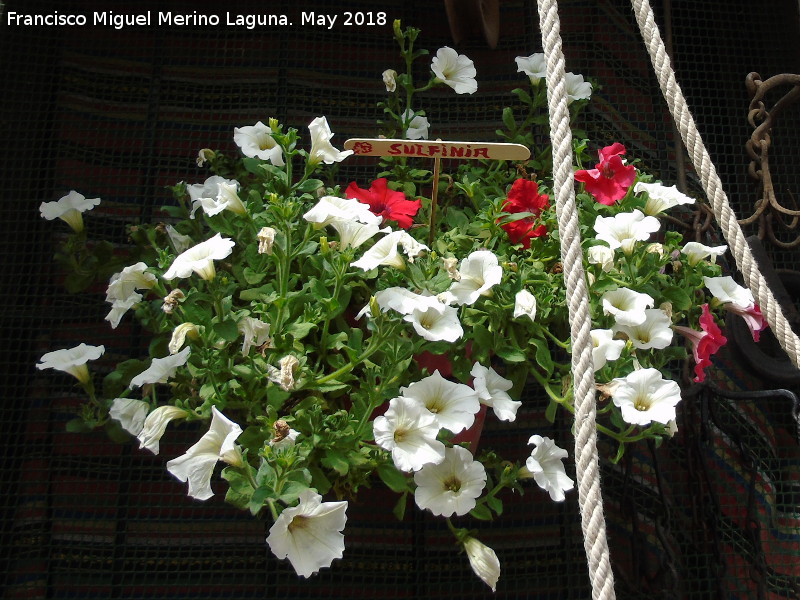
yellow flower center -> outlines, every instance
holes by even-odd
[[[301,515],[297,515],[292,519],[287,528],[290,534],[296,531],[304,529],[309,526],[310,520],[307,516]]]
[[[461,482],[458,478],[452,475],[446,479],[442,482],[445,489],[452,492],[456,492],[460,491],[461,487]]]
[[[643,411],[647,411],[650,407],[650,399],[646,396],[637,396],[634,401],[633,405],[636,410]]]

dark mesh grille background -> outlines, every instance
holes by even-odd
[[[197,439],[197,431],[172,427],[158,457],[107,440],[104,434],[70,435],[63,428],[80,399],[68,377],[32,368],[43,352],[86,342],[108,347],[99,371],[134,352],[141,342],[129,324],[112,331],[104,323],[103,285],[80,297],[66,294],[51,258],[64,226],[40,219],[37,207],[74,189],[104,202],[85,218],[96,237],[125,244],[124,223],[148,218],[170,197],[164,186],[206,178],[193,162],[199,147],[235,152],[231,129],[273,116],[302,130],[313,117],[326,114],[339,141],[375,133],[376,103],[385,96],[379,73],[397,62],[389,27],[248,29],[232,27],[9,27],[4,17],[0,30],[0,70],[5,80],[0,101],[3,178],[3,307],[0,315],[6,361],[0,429],[0,516],[5,564],[4,598],[478,598],[492,595],[472,574],[442,523],[416,511],[399,524],[389,512],[395,498],[377,491],[349,508],[346,558],[308,581],[297,579],[287,564],[273,560],[264,540],[267,526],[224,504],[218,495],[207,503],[191,502],[163,465]],[[791,399],[774,393],[765,399],[729,399],[712,395],[689,398],[682,405],[679,436],[661,449],[637,446],[620,465],[602,465],[618,598],[800,598],[800,454]],[[707,2],[675,3],[671,10],[675,70],[730,197],[741,217],[751,212],[756,187],[746,174],[747,107],[746,74],[800,73],[797,2],[793,0]],[[561,1],[562,31],[568,69],[601,80],[584,123],[595,146],[621,140],[651,173],[671,184],[678,173],[670,120],[626,1],[621,0]],[[523,496],[509,499],[505,517],[480,537],[498,551],[503,567],[497,598],[576,599],[589,597],[575,492],[558,506],[536,487]],[[501,3],[501,44],[492,52],[477,38],[459,48],[476,62],[480,90],[474,97],[458,97],[449,90],[430,92],[423,102],[436,136],[453,139],[493,139],[502,107],[514,101],[508,92],[521,83],[513,58],[540,50],[535,3],[510,0]],[[432,50],[451,43],[443,4],[419,1],[282,2],[235,2],[240,13],[332,12],[381,10],[423,30],[421,45]],[[486,430],[484,439],[522,457],[529,434],[555,436],[561,446],[572,448],[568,424],[547,425],[543,401],[534,390],[516,425]],[[780,193],[800,195],[800,107],[795,107],[774,134],[773,171]],[[118,1],[7,0],[5,10],[37,14],[124,10]],[[733,350],[719,358],[716,384],[731,390],[771,389],[776,381],[759,379]],[[125,11],[165,10],[223,14],[227,7],[213,2],[172,0],[126,4]],[[355,162],[341,168],[337,183],[369,178],[375,163]],[[795,268],[796,252],[769,248],[776,266]],[[654,2],[663,31],[666,3]],[[689,186],[699,189],[689,166]]]

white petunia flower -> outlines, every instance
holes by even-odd
[[[270,324],[250,316],[246,316],[238,321],[237,326],[238,331],[243,334],[244,338],[242,348],[242,354],[247,356],[252,346],[260,347],[265,344],[271,347],[270,328]]]
[[[471,253],[468,257],[462,260],[459,268],[460,280],[452,284],[448,291],[455,297],[458,304],[473,305],[481,295],[490,295],[490,288],[501,282],[503,271],[499,264],[497,256],[488,250],[480,250]]]
[[[266,540],[273,554],[280,559],[288,558],[298,575],[307,578],[316,573],[322,568],[329,567],[334,559],[342,558],[344,550],[344,537],[341,532],[346,526],[346,510],[348,505],[347,501],[331,502],[322,502],[322,497],[312,489],[306,489],[300,494],[298,506],[284,509],[270,529],[270,533]]]
[[[355,220],[334,219],[330,224],[337,232],[339,236],[339,249],[344,249],[348,247],[357,248],[367,241],[371,239],[379,232],[387,234],[391,232],[391,228],[387,227],[381,229],[377,223],[366,224]]]
[[[196,273],[205,280],[211,280],[217,275],[213,260],[220,260],[230,255],[235,244],[233,240],[221,237],[219,232],[215,236],[192,247],[176,257],[168,270],[163,275],[164,279],[170,280],[176,277],[183,278],[191,277],[192,273]]]
[[[47,220],[52,220],[59,218],[66,222],[74,232],[81,232],[84,228],[82,213],[95,207],[101,202],[100,198],[88,199],[76,191],[72,190],[57,201],[41,203],[40,208],[40,215]]]
[[[557,446],[551,438],[534,435],[529,439],[528,444],[533,444],[535,448],[527,459],[525,468],[533,477],[540,488],[548,492],[552,500],[559,502],[564,501],[566,491],[574,488],[574,482],[566,473],[562,460],[568,457],[567,451]],[[521,476],[525,476],[524,472]]]
[[[219,184],[224,183],[230,185],[238,185],[237,181],[226,179],[218,175],[214,175],[207,178],[204,183],[200,184],[187,185],[186,188],[192,202],[192,206],[190,218],[194,219],[196,211],[204,205],[203,200],[214,204],[220,193]]]
[[[667,187],[659,183],[651,183],[637,182],[634,187],[634,193],[639,194],[643,192],[647,193],[648,197],[644,209],[644,213],[648,215],[655,216],[675,206],[695,203],[695,199],[687,196],[679,191],[676,186]]]
[[[704,277],[704,282],[706,286],[715,298],[723,303],[731,303],[743,309],[752,308],[755,304],[754,296],[750,290],[738,284],[729,276],[723,277]]]
[[[602,297],[601,302],[604,314],[614,316],[616,324],[625,325],[635,325],[645,322],[645,309],[654,306],[654,299],[647,294],[637,292],[627,288],[618,288],[607,292]]]
[[[674,381],[664,379],[658,370],[651,368],[646,368],[634,371],[625,377],[612,380],[616,386],[612,392],[612,398],[614,405],[620,408],[623,420],[629,424],[646,426],[655,421],[666,425],[676,418],[676,406],[681,399],[680,386]]]
[[[397,86],[396,77],[397,79],[397,72],[393,69],[388,69],[382,72],[382,79],[385,86],[387,92],[391,93],[395,91]]]
[[[239,215],[245,215],[247,212],[245,207],[238,195],[238,182],[233,181],[231,182],[222,181],[218,183],[218,194],[213,198],[204,197],[200,198],[200,204],[205,214],[209,216],[214,216],[221,213],[225,210],[229,210]]]
[[[436,307],[442,303],[434,296],[427,296],[414,293],[407,289],[395,286],[387,289],[376,292],[374,296],[375,301],[382,311],[394,310],[404,315],[408,315],[412,313],[416,310],[425,310],[430,307]],[[357,314],[356,318],[360,318],[369,311],[369,304]]]
[[[617,340],[613,339],[614,331],[607,329],[592,329],[590,333],[593,345],[592,354],[593,359],[594,371],[598,371],[610,360],[617,360],[620,356],[625,344],[624,340]]]
[[[648,309],[644,311],[645,319],[642,323],[634,325],[615,324],[611,329],[615,332],[622,332],[627,336],[635,348],[642,349],[663,349],[670,345],[673,335],[670,317],[661,309]]]
[[[373,422],[373,432],[376,444],[391,453],[394,464],[399,470],[407,472],[419,470],[424,464],[440,462],[444,459],[445,445],[436,439],[440,428],[435,416],[427,410],[422,404],[411,398],[397,397],[391,400],[385,414],[375,418]]]
[[[516,57],[515,61],[517,65],[517,72],[524,72],[530,79],[533,84],[537,84],[541,78],[546,78],[546,61],[544,53],[535,53],[527,57]]]
[[[106,301],[112,303],[117,300],[127,300],[136,290],[151,289],[157,284],[157,277],[152,273],[146,271],[147,266],[143,261],[126,267],[122,271],[111,276],[106,294]]]
[[[303,218],[307,221],[314,224],[316,229],[320,229],[337,221],[357,221],[361,223],[379,225],[383,218],[370,212],[369,205],[362,203],[355,199],[348,199],[331,196],[322,196],[316,205],[304,214]]]
[[[661,225],[657,218],[650,216],[646,216],[636,208],[633,212],[619,213],[610,217],[597,216],[594,227],[596,238],[607,243],[611,249],[621,248],[625,254],[630,254],[633,250],[636,241],[647,241],[651,234],[657,232]]]
[[[402,116],[403,123],[408,122],[408,125],[406,131],[406,136],[408,140],[427,139],[428,137],[430,123],[425,115],[415,115],[411,109],[406,109]]]
[[[511,422],[516,419],[516,413],[523,402],[512,400],[507,392],[513,387],[513,383],[499,375],[493,368],[483,366],[475,362],[470,373],[473,377],[473,386],[479,398],[480,403],[492,408],[498,419]]]
[[[715,263],[716,257],[724,255],[727,250],[727,245],[710,247],[697,242],[687,242],[682,249],[681,252],[686,255],[690,266],[695,266],[703,259],[710,258],[712,263]]]
[[[63,349],[50,352],[45,354],[40,358],[40,362],[35,365],[38,370],[53,369],[65,372],[70,374],[77,378],[82,384],[86,384],[90,381],[90,377],[86,363],[91,360],[96,360],[102,356],[105,350],[104,346],[90,346],[82,343],[77,346],[70,349]]]
[[[525,289],[523,289],[515,294],[515,304],[513,318],[517,318],[527,316],[531,321],[535,321],[537,310],[537,304],[535,296]]]
[[[442,341],[453,342],[463,336],[463,329],[459,321],[457,309],[438,302],[425,306],[417,306],[408,314],[404,316],[404,320],[411,323],[418,334],[425,339],[431,341]]]
[[[144,427],[144,423],[150,409],[149,403],[143,401],[129,398],[115,398],[112,403],[109,409],[109,416],[113,419],[120,423],[121,427],[131,435],[138,436]]]
[[[439,426],[447,429],[453,433],[458,433],[472,425],[476,414],[480,408],[478,393],[467,385],[446,380],[436,369],[433,374],[409,385],[400,389],[401,395],[405,398],[411,398],[423,406],[434,415]]]
[[[168,379],[174,376],[178,368],[184,366],[188,359],[190,353],[190,349],[188,346],[178,353],[164,358],[153,358],[150,367],[132,379],[129,385],[131,389],[147,384],[166,383]]]
[[[114,329],[118,326],[125,313],[143,300],[143,296],[137,292],[133,292],[125,299],[117,299],[113,300],[112,306],[108,314],[106,315],[105,320],[109,321],[111,328]]]
[[[565,82],[567,97],[567,103],[569,104],[576,100],[589,99],[592,93],[592,84],[584,81],[583,75],[567,72]]]
[[[591,246],[587,251],[588,259],[589,264],[595,264],[600,265],[602,271],[609,272],[614,266],[614,250],[607,246],[602,245]]]
[[[475,460],[470,452],[462,447],[457,446],[445,449],[445,459],[437,464],[430,463],[423,466],[414,476],[414,480],[417,485],[414,496],[416,504],[422,509],[429,509],[434,515],[448,517],[455,515],[460,516],[466,514],[476,506],[476,501],[485,487],[487,476],[485,469],[481,463]]]
[[[137,438],[140,443],[140,449],[146,449],[157,455],[160,450],[160,440],[164,433],[168,424],[173,420],[186,418],[190,415],[186,410],[170,405],[165,405],[157,408],[148,414],[144,422],[142,430],[138,433]]]
[[[285,164],[282,152],[282,149],[272,136],[272,129],[267,125],[260,121],[253,126],[246,126],[234,129],[234,141],[240,148],[243,154],[247,157],[270,161],[275,166],[281,167]]]
[[[439,49],[436,55],[432,60],[431,69],[438,79],[453,89],[459,94],[472,94],[477,90],[476,73],[473,61],[464,55],[460,55],[452,48],[446,46]]]
[[[221,460],[236,467],[240,467],[244,464],[240,449],[234,443],[242,432],[241,427],[223,415],[216,407],[212,407],[212,421],[209,429],[198,442],[189,448],[185,454],[167,462],[167,470],[180,481],[189,483],[188,495],[199,500],[206,500],[214,495],[210,483],[216,463]]]
[[[171,225],[166,225],[166,231],[176,253],[181,253],[191,247],[194,242],[190,236],[181,234]]]
[[[496,591],[496,585],[500,575],[500,562],[494,550],[472,537],[467,537],[463,542],[464,547],[472,569],[476,575],[494,591]]]
[[[379,240],[357,260],[352,262],[351,266],[358,267],[365,271],[368,271],[382,265],[394,267],[400,269],[405,269],[405,260],[398,251],[398,245],[403,237],[408,235],[404,230],[397,230],[385,236]]]
[[[177,354],[185,342],[187,336],[195,340],[199,338],[199,331],[197,325],[189,322],[185,322],[175,327],[172,334],[171,339],[168,345],[168,349],[171,355]]]
[[[308,125],[311,137],[311,148],[308,155],[308,165],[315,165],[323,161],[326,164],[332,164],[336,162],[340,162],[352,154],[352,150],[339,151],[332,145],[330,141],[334,135],[331,130],[326,118],[324,116],[315,118],[315,119]]]

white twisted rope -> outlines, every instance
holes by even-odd
[[[704,190],[739,269],[743,274],[746,285],[750,288],[781,346],[789,356],[795,366],[800,367],[800,340],[791,329],[784,314],[757,265],[727,198],[718,175],[687,106],[686,101],[678,84],[648,0],[631,0],[639,27],[664,96],[697,172],[699,173]]]
[[[557,0],[539,0],[539,16],[547,67],[546,77],[553,157],[554,188],[561,245],[561,253],[571,327],[572,356],[575,408],[575,461],[584,544],[594,600],[613,600],[615,596],[607,542],[600,483],[597,445],[595,390],[588,291],[584,273],[573,178],[572,142],[565,82],[565,64],[561,43]]]

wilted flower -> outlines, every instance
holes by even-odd
[[[445,46],[439,49],[436,55],[432,60],[431,69],[439,80],[455,90],[459,94],[472,94],[477,90],[476,73],[473,61],[464,55],[459,55],[454,49]]]
[[[382,72],[382,79],[385,86],[387,92],[391,93],[395,91],[397,86],[396,83],[397,72],[393,69],[388,69]]]
[[[47,220],[52,220],[59,218],[66,222],[74,232],[81,232],[84,228],[82,213],[99,205],[101,198],[88,199],[76,191],[72,190],[65,196],[54,202],[45,202],[40,205],[40,210],[41,216]]]
[[[179,352],[184,343],[187,336],[191,339],[199,339],[198,326],[190,322],[185,322],[174,328],[171,339],[168,345],[169,352],[174,355]]]
[[[208,148],[204,148],[199,151],[196,159],[196,163],[198,167],[203,167],[204,165],[215,157],[215,152]]]
[[[258,254],[264,254],[271,255],[273,251],[273,246],[276,233],[275,229],[271,227],[262,227],[257,234],[258,246]]]
[[[271,344],[270,331],[270,324],[253,317],[245,316],[237,322],[238,331],[243,334],[244,338],[242,348],[242,354],[246,356],[252,346],[260,347],[265,344]]]
[[[287,355],[279,360],[279,369],[268,364],[268,377],[271,382],[278,383],[283,390],[288,391],[294,389],[296,383],[294,374],[299,365],[299,360],[293,355]]]
[[[306,578],[318,572],[320,568],[329,567],[334,559],[341,558],[344,550],[344,537],[341,531],[345,528],[347,501],[322,502],[322,497],[312,489],[306,489],[299,495],[299,504],[294,507],[286,508],[275,521],[266,540],[273,554],[280,559],[288,558],[298,575]]]

